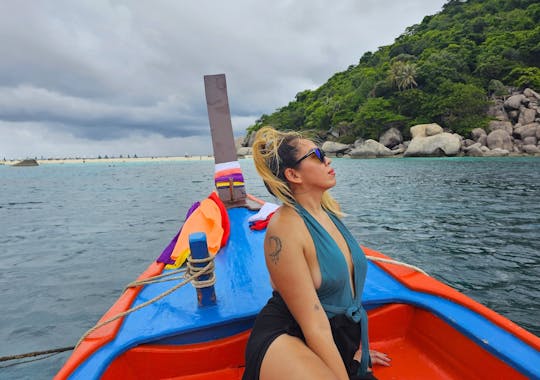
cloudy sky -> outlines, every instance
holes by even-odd
[[[164,156],[211,153],[203,80],[205,74],[226,73],[235,136],[241,136],[257,118],[287,104],[299,91],[317,88],[335,73],[355,64],[364,53],[392,43],[407,27],[420,22],[424,16],[439,12],[446,0],[326,0],[233,0],[229,1],[207,0],[49,0],[0,1],[0,158],[51,157],[89,157],[104,155]]]

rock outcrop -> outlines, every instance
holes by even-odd
[[[461,139],[459,135],[445,132],[442,132],[442,128],[439,127],[441,132],[437,134],[422,136],[417,134],[417,137],[413,138],[404,154],[405,157],[424,156],[455,156],[460,152],[461,146]],[[438,129],[434,127],[430,127],[429,132],[436,132]],[[426,127],[425,132],[429,130]]]
[[[322,148],[326,153],[340,157],[344,155],[346,153],[351,149],[350,145],[346,144],[339,143],[337,142],[327,141],[323,143]]]
[[[484,146],[487,144],[487,134],[485,130],[481,128],[476,128],[471,131],[471,136],[474,141],[479,143]]]
[[[509,151],[513,151],[513,142],[511,137],[506,130],[499,129],[490,133],[487,137],[487,146],[491,149],[501,149]]]
[[[245,146],[244,144],[245,140],[245,138],[241,137],[234,139],[235,147],[235,148],[237,151],[241,148]]]
[[[482,145],[479,143],[475,143],[472,145],[468,146],[463,149],[469,157],[470,156],[475,157],[479,157],[483,156]]]
[[[416,125],[410,128],[410,132],[413,140],[417,137],[427,137],[436,135],[442,133],[443,131],[442,127],[435,123],[431,123],[433,124],[424,124]]]
[[[511,122],[510,121],[494,120],[490,122],[488,126],[488,131],[491,132],[500,129],[507,131],[508,134],[512,134],[513,130],[513,126]],[[478,129],[482,130],[483,129],[477,128]]]
[[[487,129],[487,137],[484,131],[478,127],[471,132],[471,139],[480,144],[483,151],[482,156],[496,156],[530,154],[536,155],[540,154],[540,112],[539,104],[540,100],[540,95],[532,89],[527,88],[521,93],[515,93],[506,99],[494,99],[494,105],[490,107],[488,115],[497,119],[491,121]],[[476,148],[470,149],[471,144],[464,144],[461,149],[465,155],[476,156],[480,154]]]
[[[237,149],[237,156],[244,157],[250,155],[254,154],[253,153],[252,147],[241,147]]]
[[[522,105],[523,105],[527,106],[529,103],[529,99],[523,94],[516,94],[511,96],[505,101],[504,102],[504,106],[507,111],[518,110],[520,109]]]
[[[484,152],[483,156],[488,157],[497,157],[508,156],[510,152],[507,150],[502,149],[498,148],[497,148]]]
[[[39,166],[37,160],[33,159],[26,159],[13,164],[12,166],[22,167],[35,166]]]
[[[354,158],[362,158],[383,157],[387,157],[392,156],[396,153],[391,150],[377,141],[369,139],[355,146],[349,153],[350,156]]]
[[[391,149],[399,145],[403,142],[403,137],[400,131],[396,128],[390,128],[380,137],[379,142],[386,147]]]

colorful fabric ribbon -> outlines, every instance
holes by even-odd
[[[230,224],[225,207],[217,195],[214,191],[207,199],[193,204],[188,211],[184,224],[176,236],[175,236],[156,261],[167,264],[166,269],[178,268],[183,264],[190,253],[189,244],[189,235],[194,232],[204,232],[207,236],[207,243],[210,254],[214,255],[227,243],[230,233]]]
[[[232,182],[233,187],[244,187],[244,179],[239,162],[237,161],[231,161],[233,162],[221,163],[215,165],[215,173],[214,177],[215,183],[217,189],[230,187]]]

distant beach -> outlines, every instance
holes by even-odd
[[[111,164],[132,162],[156,162],[179,161],[191,161],[214,160],[214,155],[194,155],[192,156],[182,156],[160,157],[123,157],[101,158],[65,158],[37,159],[38,165],[55,164],[70,164],[93,163],[104,163]],[[1,164],[10,165],[14,165],[22,160],[16,159],[18,160],[11,160],[1,161]]]

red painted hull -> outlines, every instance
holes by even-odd
[[[368,311],[370,347],[389,354],[392,359],[392,367],[374,367],[375,374],[378,379],[527,379],[525,375],[489,351],[488,341],[482,346],[434,313],[412,304],[390,303]],[[101,375],[101,379],[182,379],[186,380],[219,379],[241,379],[244,365],[244,352],[249,330],[220,339],[213,339],[204,343],[173,345],[142,344],[129,349],[113,359]],[[432,294],[463,306],[493,323],[515,337],[534,350],[540,351],[540,339],[502,316],[438,281],[413,270],[392,264],[378,263],[379,266],[409,289],[427,294]],[[88,335],[55,378],[65,379],[99,347],[114,339],[120,324],[120,320]],[[134,288],[124,294],[102,319],[126,309],[132,302],[137,292]],[[153,263],[139,278],[145,278],[162,272],[162,265]],[[366,255],[387,258],[379,252],[363,247]],[[487,341],[493,337],[486,336]]]
[[[374,367],[378,379],[461,379],[527,379],[523,375],[471,341],[457,330],[427,311],[409,305],[396,304],[369,311],[370,339],[372,348],[392,354],[392,367]],[[103,379],[139,379],[143,378],[195,380],[218,379],[224,380],[241,379],[244,363],[244,351],[249,333],[245,332],[232,337],[208,343],[179,346],[142,346],[129,350],[112,363],[103,375]]]

